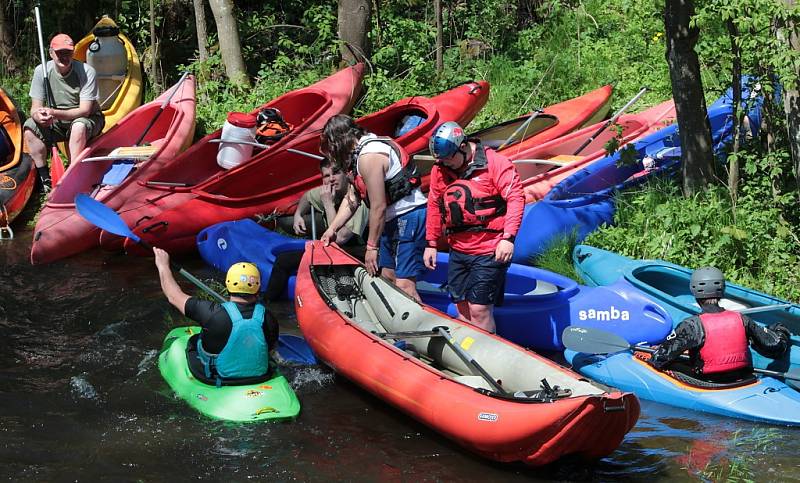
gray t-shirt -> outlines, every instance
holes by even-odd
[[[48,81],[57,109],[70,109],[78,107],[81,101],[97,101],[99,97],[99,91],[96,79],[96,72],[94,68],[82,62],[73,60],[71,70],[67,75],[62,77],[55,68],[52,60],[47,63]],[[44,87],[44,82],[41,65],[35,68],[29,95],[32,99],[36,99],[45,102],[46,98]]]

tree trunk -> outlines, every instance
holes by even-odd
[[[799,193],[800,191],[800,93],[798,83],[790,84],[784,83],[784,89],[783,93],[784,107],[787,123],[788,136],[795,178]],[[788,20],[785,24],[781,25],[777,32],[778,38],[786,44],[787,48],[796,51],[800,50],[800,38],[797,31],[798,26],[792,20]],[[784,0],[787,8],[794,9],[796,4],[795,0]],[[795,73],[800,77],[800,71]]]
[[[234,7],[233,0],[209,0],[217,28],[220,45],[220,49],[227,76],[233,83],[246,87],[250,87],[250,81],[246,71],[242,54],[239,34],[235,16],[233,11]]]
[[[3,67],[3,73],[12,76],[19,74],[19,63],[13,51],[14,39],[13,30],[8,23],[6,17],[6,8],[8,4],[5,0],[0,0],[0,61]]]
[[[443,72],[443,40],[442,9],[441,0],[434,0],[434,6],[436,25],[436,68],[439,73]]]
[[[727,20],[726,23],[729,35],[733,57],[732,74],[732,82],[733,100],[732,107],[733,131],[734,135],[732,152],[733,156],[729,157],[729,167],[728,186],[732,203],[735,207],[738,196],[738,188],[740,176],[740,168],[737,156],[740,144],[739,135],[741,122],[739,108],[742,100],[741,77],[742,69],[741,52],[737,42],[739,35],[738,30],[732,20]],[[733,212],[735,217],[736,210],[734,208]]]
[[[149,76],[151,85],[155,93],[160,93],[163,89],[163,78],[160,66],[160,43],[156,35],[155,26],[155,9],[154,0],[150,0],[149,5],[149,10],[150,18],[149,22],[151,42],[150,50],[151,56],[149,66]]]
[[[371,5],[371,0],[338,0],[338,31],[339,37],[342,42],[340,49],[343,61],[350,65],[369,57],[370,49],[367,36],[370,27]]]
[[[705,188],[713,178],[713,162],[712,143],[697,54],[694,49],[699,33],[698,29],[689,25],[695,10],[693,0],[666,0],[664,18],[667,41],[666,56],[669,67],[673,95],[675,102],[679,133],[682,150],[683,195],[689,196]]]
[[[193,0],[194,11],[198,45],[199,59],[201,63],[208,59],[208,55],[207,44],[208,44],[207,35],[205,13],[204,4],[204,0]]]

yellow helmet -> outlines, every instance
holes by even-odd
[[[259,291],[260,285],[260,272],[255,264],[247,262],[237,262],[228,269],[226,277],[226,286],[230,294],[255,294]]]

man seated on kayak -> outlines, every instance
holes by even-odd
[[[278,336],[278,324],[271,312],[262,304],[258,302],[258,293],[260,286],[260,276],[256,265],[239,261],[230,267],[226,276],[226,283],[230,296],[229,302],[222,304],[189,296],[178,285],[170,269],[168,253],[158,248],[153,248],[162,288],[170,303],[184,315],[197,322],[202,328],[200,333],[189,340],[187,355],[190,370],[197,379],[208,384],[219,385],[231,385],[250,384],[267,379],[269,374],[269,348],[276,347]]]
[[[509,159],[482,145],[479,140],[466,138],[462,128],[456,122],[447,122],[439,126],[430,140],[429,150],[436,160],[431,172],[426,225],[427,246],[423,257],[426,268],[435,269],[438,239],[444,233],[451,248],[448,269],[448,287],[451,297],[456,304],[460,319],[491,332],[496,330],[493,314],[494,305],[502,303],[506,276],[514,251],[514,240],[522,221],[525,199],[518,172]]]
[[[672,369],[697,375],[706,380],[720,382],[734,381],[752,376],[752,362],[749,348],[751,344],[758,353],[770,358],[781,358],[789,348],[791,334],[787,328],[778,322],[767,327],[758,324],[745,315],[722,308],[719,303],[725,292],[725,277],[721,271],[713,267],[705,267],[694,271],[690,280],[690,289],[703,313],[684,319],[658,348],[650,362],[656,369]],[[684,351],[689,351],[688,367],[676,361]]]
[[[334,219],[341,204],[348,192],[349,184],[346,173],[332,163],[329,158],[323,158],[320,162],[322,185],[308,191],[301,197],[292,220],[291,230],[298,235],[310,237],[311,207],[315,208],[315,223],[318,223],[317,234],[325,231]],[[304,252],[300,250],[283,252],[277,255],[266,288],[264,298],[269,301],[279,299],[286,287],[290,276],[296,273]],[[347,252],[363,261],[365,249],[363,235],[367,222],[369,212],[365,204],[361,201],[356,212],[336,234],[336,240]],[[279,217],[278,226],[289,231]]]
[[[35,67],[30,89],[31,104],[30,117],[24,124],[24,137],[37,171],[42,188],[46,191],[51,190],[51,179],[46,164],[47,148],[46,143],[53,142],[66,141],[70,159],[83,150],[90,140],[100,134],[105,124],[105,119],[98,102],[99,92],[95,69],[87,64],[73,59],[74,49],[74,42],[68,35],[61,33],[52,38],[49,49],[50,59],[46,64],[47,76],[41,65]],[[53,99],[54,105],[48,103],[44,83],[46,77]]]

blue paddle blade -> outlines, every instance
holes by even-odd
[[[318,361],[310,347],[304,339],[298,336],[285,334],[278,337],[277,352],[283,360],[294,363],[312,365],[318,364]]]
[[[123,237],[127,237],[138,243],[142,240],[134,234],[115,211],[102,203],[85,194],[78,194],[75,199],[76,208],[79,214],[90,223],[106,231]]]

